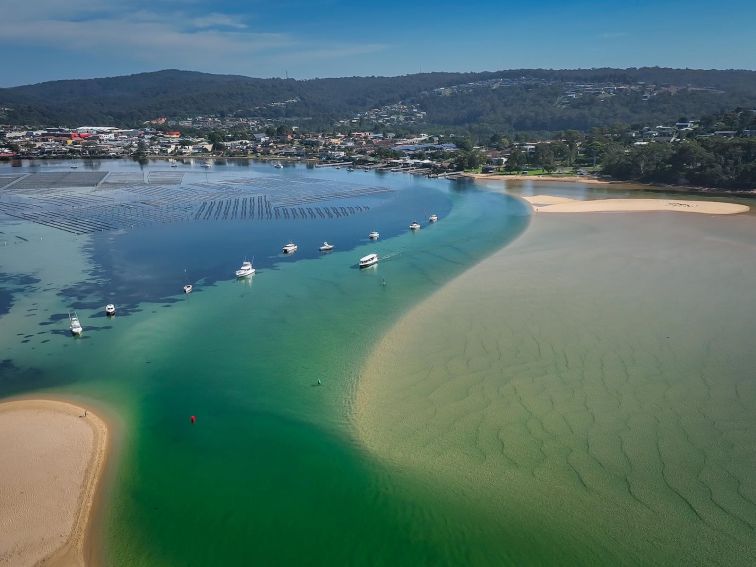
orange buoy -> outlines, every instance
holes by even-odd
[[[192,415],[190,418],[190,421],[193,425],[196,421],[196,416]]]

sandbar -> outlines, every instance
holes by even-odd
[[[0,565],[16,566],[35,565],[85,565],[84,544],[97,485],[103,470],[108,446],[108,430],[104,421],[90,411],[63,401],[25,399],[0,403],[0,541]]]
[[[640,212],[663,211],[720,215],[735,214],[747,212],[751,209],[747,205],[717,201],[703,200],[655,199],[623,199],[619,198],[587,200],[582,200],[546,195],[538,195],[534,196],[521,196],[533,206],[535,212],[554,213],[616,212]]]
[[[495,564],[596,564],[617,565],[756,564],[756,453],[752,450],[756,441],[756,390],[753,379],[756,300],[750,290],[756,271],[750,259],[756,254],[756,227],[749,216],[617,214],[611,215],[535,215],[528,230],[515,242],[482,261],[406,313],[377,344],[362,368],[352,409],[356,435],[367,451],[397,475],[406,475],[419,485],[434,486],[435,498],[448,500],[459,513],[449,520],[460,537],[477,538],[483,528],[490,534],[480,544]]]

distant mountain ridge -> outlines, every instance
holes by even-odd
[[[57,81],[0,89],[0,107],[8,108],[0,121],[26,125],[71,126],[90,124],[133,126],[157,117],[182,118],[201,115],[248,116],[287,120],[321,128],[370,109],[403,101],[412,103],[427,112],[427,127],[478,128],[511,131],[535,131],[590,128],[596,125],[649,120],[717,112],[740,106],[756,108],[756,71],[668,69],[652,67],[633,69],[588,69],[566,70],[525,69],[472,73],[428,73],[389,77],[349,77],[301,80],[273,78],[267,79],[176,70],[169,70],[105,78]],[[660,91],[651,100],[642,97],[641,88],[602,98],[564,96],[575,83],[636,85],[641,83],[676,87]],[[469,83],[490,82],[497,79],[505,80],[507,88],[496,88],[485,83],[479,88],[459,88]],[[440,88],[445,96],[436,96]]]

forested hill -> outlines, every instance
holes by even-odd
[[[100,79],[56,81],[0,90],[0,123],[71,126],[89,124],[133,126],[158,117],[179,118],[212,115],[283,119],[315,128],[328,128],[340,120],[356,119],[355,128],[372,128],[374,116],[359,113],[402,102],[426,114],[407,128],[428,129],[439,128],[523,132],[555,131],[569,129],[583,130],[615,124],[645,124],[683,118],[694,119],[701,115],[739,107],[756,108],[756,72],[654,68],[608,69],[562,70],[525,69],[478,73],[429,73],[390,77],[355,77],[304,80],[255,78],[172,70]]]

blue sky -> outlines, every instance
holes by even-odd
[[[356,75],[398,75],[423,71],[468,71],[531,67],[559,68],[653,66],[756,69],[756,0],[630,0],[404,1],[229,0],[215,1],[183,0],[0,0],[0,50],[3,54],[1,87],[58,79],[109,76],[172,68],[263,77],[282,76],[305,78]]]

